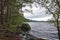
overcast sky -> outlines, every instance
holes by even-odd
[[[42,7],[35,3],[33,3],[32,6],[32,8],[29,6],[28,5],[24,7],[22,7],[22,10],[25,18],[32,20],[41,21],[46,21],[52,18],[52,15],[50,14],[46,14],[46,9],[43,7]],[[32,10],[32,13],[29,12],[24,9]],[[36,4],[37,6],[38,7],[35,6]]]

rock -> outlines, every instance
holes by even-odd
[[[21,30],[21,31],[26,32],[30,31],[31,29],[30,25],[27,23],[22,23],[16,27],[18,31],[19,27]]]

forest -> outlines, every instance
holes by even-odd
[[[39,33],[40,36],[39,37],[37,37],[33,35],[33,34],[38,35],[38,31],[37,34],[35,34],[34,32],[36,32],[35,29],[38,28],[37,30],[39,29],[39,32],[41,32],[41,28],[39,29],[39,27],[42,27],[42,30],[44,30],[44,28],[43,28],[44,26],[43,25],[46,25],[45,29],[46,28],[46,30],[50,30],[49,28],[51,28],[52,30],[54,30],[53,32],[55,32],[55,30],[53,29],[52,28],[56,28],[57,31],[59,31],[57,32],[58,38],[56,40],[60,40],[60,0],[0,0],[0,40],[50,40],[50,39],[52,40],[55,40],[53,36],[52,39],[50,38],[49,34],[46,33],[45,35],[47,34],[47,35],[49,38],[45,38],[42,36],[42,38],[40,37],[41,36],[41,33]],[[46,14],[52,15],[52,17],[51,20],[45,21],[42,20],[43,21],[31,20],[31,19],[27,19],[28,18],[28,16],[31,16],[33,18],[31,15],[27,15],[27,14],[29,14],[29,13],[33,15],[35,11],[32,10],[36,10],[31,8],[34,8],[34,6],[31,5],[34,4],[36,8],[37,8],[41,6],[42,7],[45,8],[46,11],[45,12]],[[23,9],[24,7],[29,6],[31,9],[28,9],[28,7],[27,7],[27,9],[24,10],[23,12]],[[48,24],[48,23],[51,23],[51,25],[54,25],[54,27],[52,26],[51,27],[47,27],[47,26],[49,26],[50,24]],[[44,35],[43,33],[44,33],[45,31],[42,31],[42,34]],[[27,15],[27,18],[24,16]],[[37,11],[41,11],[42,9]],[[38,12],[36,13],[37,16]],[[42,14],[42,13],[39,13],[39,14]],[[24,13],[26,14],[24,15]],[[40,18],[42,18],[41,16]],[[39,25],[39,27],[37,25]],[[32,33],[32,35],[30,33]],[[39,17],[36,17],[39,18]],[[33,24],[35,24],[33,25]],[[52,31],[51,32],[52,33]],[[35,3],[35,4],[34,3]],[[37,10],[37,9],[36,9]],[[44,10],[44,9],[43,9]],[[49,16],[48,16],[49,17]],[[46,19],[46,18],[45,18]],[[38,19],[39,20],[39,19]],[[41,20],[41,19],[40,19]],[[45,22],[46,22],[46,23]],[[48,22],[48,23],[47,22]],[[35,26],[36,26],[36,27]],[[35,28],[34,28],[35,27]],[[47,27],[47,28],[46,28]],[[33,31],[34,30],[34,31]],[[31,31],[32,31],[32,32]],[[49,31],[50,32],[50,31]]]

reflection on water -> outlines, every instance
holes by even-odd
[[[38,38],[46,38],[50,40],[58,40],[58,33],[57,35],[58,32],[56,26],[55,28],[53,23],[45,22],[28,22],[31,27],[31,29],[30,34]]]

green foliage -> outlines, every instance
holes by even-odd
[[[58,18],[59,20],[60,14],[60,9],[59,9],[55,11],[53,15],[56,19]]]
[[[25,18],[19,14],[17,13],[13,14],[11,14],[11,16],[10,21],[12,25],[17,25],[21,22],[24,22],[25,20]]]
[[[10,14],[11,12],[10,18],[10,22],[12,25],[16,25],[20,23],[21,22],[22,22],[26,21],[23,15],[22,17],[21,14],[19,12],[19,8],[22,8],[22,4],[21,4],[18,2],[15,1],[17,0],[12,0],[10,1],[9,2],[9,6],[11,7],[11,11]],[[31,0],[21,0],[24,2],[28,3],[29,1],[29,3],[33,1]],[[19,5],[17,4],[19,3]]]
[[[58,14],[60,13],[60,9],[57,10],[53,13]]]
[[[17,0],[10,0],[9,2],[10,12],[10,16],[9,14],[10,18],[10,31],[16,31],[16,29],[17,25],[23,22],[27,21],[24,17],[24,16],[19,13],[19,8],[22,8],[22,4],[20,2],[18,6],[18,2],[15,1]],[[22,0],[27,3],[32,1],[30,0]],[[20,31],[20,30],[19,29],[19,31]]]
[[[17,5],[17,4],[16,0],[12,0],[10,1],[9,2],[9,6],[11,7],[11,11],[10,14],[11,12],[10,19],[10,24],[12,25],[16,25],[20,23],[21,22],[25,21],[25,18],[22,16],[21,15],[19,12],[19,7],[23,6],[22,5],[22,4]]]

